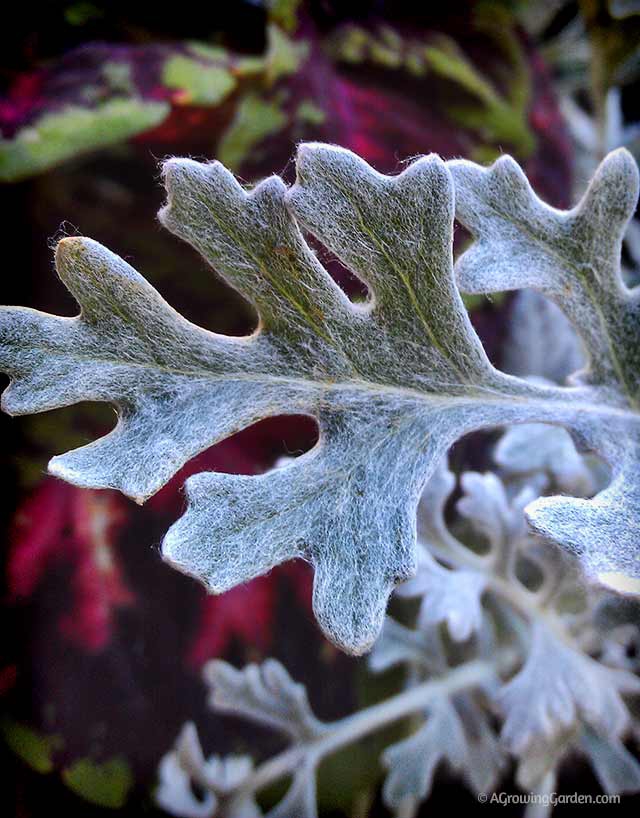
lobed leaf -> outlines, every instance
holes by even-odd
[[[599,402],[619,406],[620,414],[609,423],[578,423],[573,428],[583,446],[599,452],[614,468],[613,483],[592,502],[555,497],[539,499],[527,511],[532,527],[578,554],[592,571],[600,572],[612,567],[635,576],[638,571],[638,503],[640,499],[638,410],[640,395],[640,288],[628,289],[622,278],[620,264],[622,240],[638,199],[638,168],[630,153],[622,148],[608,155],[598,169],[581,201],[571,211],[556,211],[537,198],[520,167],[509,157],[503,157],[487,170],[462,160],[448,164],[457,186],[456,215],[477,239],[458,261],[456,272],[461,288],[472,293],[532,287],[555,301],[579,333],[587,354],[587,367],[574,376],[574,381],[598,386]]]
[[[183,726],[173,750],[165,755],[159,764],[159,785],[155,795],[156,802],[170,814],[187,818],[257,818],[262,815],[251,791],[246,792],[241,789],[253,771],[253,761],[247,756],[212,756],[205,760],[195,725],[189,721]],[[193,784],[202,791],[204,797],[198,798],[194,793]]]
[[[587,757],[604,791],[609,794],[636,793],[640,790],[640,762],[628,751],[620,740],[614,739],[607,740],[592,730],[585,730],[579,742],[579,747]]]
[[[216,710],[240,714],[271,726],[300,741],[319,735],[324,727],[312,713],[308,701],[305,687],[293,681],[285,668],[275,659],[267,659],[262,665],[248,664],[241,672],[222,660],[213,660],[206,665],[204,671],[205,679],[211,687],[210,704]]]
[[[400,664],[406,663],[425,668],[430,673],[441,673],[446,670],[447,664],[443,643],[437,628],[433,627],[416,630],[408,628],[401,624],[391,617],[386,617],[381,633],[374,646],[369,656],[369,667],[374,673],[383,672]]]
[[[80,486],[117,488],[140,502],[155,492],[188,460],[216,442],[266,416],[291,413],[312,415],[320,426],[319,444],[287,467],[258,477],[204,473],[187,480],[188,509],[164,538],[163,558],[218,594],[297,556],[315,565],[314,611],[327,636],[346,650],[358,654],[370,648],[381,627],[389,593],[416,570],[416,506],[423,487],[449,447],[460,435],[485,426],[537,420],[569,426],[579,439],[615,464],[613,483],[593,501],[545,497],[528,509],[536,529],[578,551],[591,566],[638,573],[639,432],[637,408],[638,292],[626,290],[619,276],[619,239],[635,199],[635,175],[625,154],[616,153],[603,164],[582,204],[565,215],[538,202],[513,160],[501,160],[491,169],[424,156],[395,177],[381,175],[348,150],[311,144],[299,148],[296,183],[290,190],[275,176],[246,191],[222,165],[171,159],[164,167],[169,201],[159,216],[166,227],[196,247],[224,278],[256,307],[260,321],[253,335],[235,339],[206,331],[185,320],[129,265],[92,240],[63,239],[57,250],[57,270],[82,307],[79,317],[61,318],[19,308],[5,308],[0,315],[0,366],[13,377],[2,404],[12,414],[42,411],[84,400],[108,401],[116,407],[119,422],[109,436],[52,460],[50,471]],[[453,277],[452,240],[455,198],[460,216],[478,237],[459,262],[460,279],[473,287],[526,286],[539,267],[543,290],[556,297],[582,332],[592,359],[580,386],[564,388],[529,382],[501,373],[490,364],[468,318]],[[371,296],[365,304],[352,304],[326,272],[303,238],[301,228],[309,230],[366,283]]]
[[[614,739],[622,735],[628,725],[629,714],[620,694],[638,692],[640,688],[640,680],[627,671],[606,667],[563,642],[542,624],[536,623],[533,628],[531,648],[523,668],[498,692],[498,702],[505,715],[502,737],[507,746],[516,754],[524,752],[529,744],[539,739],[554,740],[564,731],[572,729],[582,720],[604,735]]]
[[[456,570],[449,570],[441,566],[426,551],[420,554],[416,576],[399,587],[398,595],[409,597],[422,596],[418,620],[421,627],[427,627],[446,622],[449,633],[454,641],[465,641],[474,633],[480,630],[483,622],[481,600],[489,578],[478,571],[460,569]]]
[[[446,760],[453,770],[459,770],[465,765],[468,749],[463,725],[453,704],[445,697],[430,707],[426,723],[418,731],[402,741],[390,746],[383,754],[383,762],[388,771],[383,790],[384,802],[391,808],[399,812],[417,804],[426,799],[430,793],[434,774],[439,764]]]

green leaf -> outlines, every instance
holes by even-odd
[[[232,92],[236,85],[236,81],[233,76],[225,67],[205,64],[202,60],[179,55],[169,58],[164,66],[162,75],[164,84],[168,87],[184,92],[185,97],[182,101],[198,105],[217,105]]]
[[[281,78],[293,74],[298,70],[309,54],[309,45],[307,41],[291,39],[278,25],[271,23],[267,25],[267,48],[265,56],[265,79],[267,84],[271,85]]]
[[[11,750],[35,771],[44,774],[52,772],[54,768],[53,755],[56,750],[60,749],[63,744],[62,737],[55,735],[46,735],[26,725],[6,719],[2,724],[2,733],[5,741]]]
[[[112,809],[120,809],[126,802],[129,792],[133,785],[133,777],[128,764],[124,758],[115,757],[103,763],[97,763],[88,758],[78,760],[62,771],[62,777],[65,783],[75,794],[96,805]]]
[[[223,164],[233,170],[237,170],[259,144],[266,138],[282,130],[287,122],[287,116],[277,101],[265,100],[255,93],[247,93],[239,102],[232,121],[222,136],[218,146],[217,154]]]
[[[51,167],[68,158],[84,152],[117,144],[162,122],[169,112],[168,103],[144,101],[140,99],[113,99],[94,108],[85,108],[69,106],[58,112],[46,114],[27,127],[23,128],[11,139],[0,139],[0,181],[16,181]]]

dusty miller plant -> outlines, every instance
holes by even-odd
[[[188,722],[160,765],[156,800],[168,813],[189,818],[251,818],[262,814],[254,795],[279,779],[292,779],[285,797],[268,812],[269,818],[316,818],[316,768],[329,755],[396,721],[413,717],[404,739],[387,747],[382,756],[384,801],[394,816],[413,817],[429,794],[437,768],[444,763],[476,795],[493,793],[515,763],[518,786],[541,797],[531,808],[531,815],[547,815],[553,807],[559,769],[575,754],[587,759],[605,792],[615,794],[640,791],[640,765],[622,742],[633,732],[640,741],[640,720],[624,696],[640,692],[637,625],[616,608],[608,591],[586,587],[576,561],[528,531],[522,508],[545,488],[589,491],[600,478],[597,470],[577,454],[569,438],[559,439],[554,428],[532,428],[529,445],[507,432],[499,442],[495,457],[502,460],[501,474],[464,472],[455,534],[445,521],[445,506],[457,482],[444,461],[429,482],[419,505],[419,564],[417,576],[399,588],[401,595],[419,599],[418,613],[411,628],[388,617],[368,659],[372,673],[400,665],[406,668],[405,686],[392,697],[330,724],[314,717],[302,685],[295,683],[282,665],[273,659],[238,670],[222,660],[211,661],[203,671],[213,710],[241,715],[277,730],[288,739],[287,749],[256,767],[249,756],[204,757],[195,725]],[[568,456],[559,474],[547,454],[560,443]],[[193,784],[204,794],[195,797]]]
[[[297,556],[315,568],[313,602],[316,618],[327,636],[349,653],[367,652],[382,630],[388,598],[394,587],[417,574],[408,587],[426,597],[416,632],[387,624],[373,654],[373,664],[408,663],[414,685],[388,705],[398,717],[418,708],[430,714],[418,733],[387,751],[386,801],[402,816],[427,792],[431,773],[442,756],[477,788],[495,777],[487,762],[501,752],[477,705],[479,694],[496,701],[504,714],[503,743],[521,757],[521,781],[549,782],[550,767],[527,772],[553,746],[602,742],[630,763],[620,742],[629,722],[621,694],[634,688],[628,671],[599,663],[582,646],[583,634],[552,611],[571,571],[560,561],[548,577],[547,560],[541,559],[542,586],[535,593],[521,587],[514,566],[520,542],[535,536],[564,547],[589,578],[608,572],[640,577],[638,504],[640,500],[640,288],[628,288],[620,274],[621,241],[638,199],[638,170],[628,151],[616,150],[602,162],[581,202],[569,212],[555,210],[538,199],[518,165],[508,156],[487,167],[423,156],[396,176],[383,176],[348,150],[310,143],[298,150],[296,183],[289,189],[275,176],[247,191],[223,166],[173,158],[163,166],[169,201],[159,216],[164,225],[197,248],[222,276],[256,307],[260,325],[250,337],[231,338],[203,330],[184,319],[128,264],[89,238],[66,238],[56,248],[57,271],[82,307],[78,318],[61,318],[22,308],[3,308],[0,318],[0,364],[13,380],[3,397],[4,410],[14,414],[42,411],[84,400],[108,401],[118,409],[118,424],[107,437],[51,460],[49,471],[79,486],[118,489],[142,503],[194,455],[257,420],[276,414],[303,413],[317,418],[319,444],[283,468],[255,477],[202,472],[186,480],[188,508],[164,537],[163,557],[217,594]],[[533,287],[556,303],[580,336],[586,362],[562,384],[500,372],[490,363],[469,321],[459,292],[481,293]],[[240,672],[221,664],[213,666],[214,703],[253,715],[291,733],[296,770],[290,793],[272,815],[312,815],[314,765],[346,733],[351,741],[390,713],[357,716],[345,727],[318,723],[284,669],[272,662]],[[515,496],[495,477],[464,476],[462,512],[489,538],[491,556],[480,557],[447,534],[440,509],[451,477],[440,465],[452,442],[470,431],[509,424],[528,424],[503,441],[496,458],[515,473],[542,470],[554,476],[557,492],[543,496],[528,483]],[[185,776],[198,774],[213,803],[242,801],[242,815],[250,815],[252,793],[275,773],[251,772],[248,759],[204,760],[189,727],[171,764]],[[591,498],[565,495],[561,477],[572,441],[611,464],[611,481]],[[309,231],[368,285],[369,299],[353,304],[329,276],[300,231]],[[498,604],[498,617],[511,621],[507,606],[529,623],[525,653],[485,626],[480,598],[491,589],[509,604]],[[416,548],[416,508],[427,481],[427,517],[436,529],[425,550]],[[453,266],[454,217],[469,230],[474,240]],[[451,641],[474,642],[471,658],[452,656],[437,627],[446,621]],[[522,469],[522,442],[534,432],[543,443],[533,449],[545,461]],[[541,655],[558,675],[550,684],[540,682]],[[529,617],[530,592],[543,613]],[[272,762],[283,775],[294,768],[280,759]],[[560,426],[548,434],[530,423]],[[455,738],[455,747],[443,744],[441,731]],[[496,692],[497,679],[512,678]]]
[[[283,733],[288,748],[256,766],[250,756],[204,757],[195,724],[187,723],[160,765],[156,802],[169,813],[186,818],[250,818],[262,815],[255,795],[282,778],[291,782],[284,798],[268,812],[269,818],[316,818],[317,765],[327,756],[395,722],[404,722],[406,737],[382,752],[383,800],[394,816],[411,818],[429,796],[437,770],[444,765],[474,793],[490,799],[514,768],[517,786],[535,796],[525,813],[536,818],[549,814],[557,801],[558,775],[577,756],[587,760],[606,794],[640,793],[640,765],[623,741],[640,744],[640,635],[637,606],[626,610],[616,593],[586,584],[578,561],[528,529],[523,508],[540,495],[561,492],[584,497],[594,495],[608,480],[599,460],[579,454],[565,429],[541,424],[523,424],[509,428],[494,447],[494,472],[463,472],[457,480],[443,459],[427,484],[418,506],[418,572],[396,592],[418,602],[408,626],[388,617],[367,661],[373,674],[401,665],[406,670],[403,688],[388,698],[331,724],[315,718],[303,689],[275,659],[239,670],[218,659],[205,666],[204,677],[213,711],[240,715]],[[577,336],[558,308],[532,291],[523,291],[516,299],[504,359],[508,371],[548,382],[562,381],[585,361]],[[460,493],[451,524],[445,511],[458,482]]]

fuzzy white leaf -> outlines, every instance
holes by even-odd
[[[481,628],[482,622],[481,598],[487,585],[487,576],[477,571],[460,569],[456,570],[448,570],[439,565],[427,552],[420,554],[416,577],[401,585],[397,592],[399,596],[409,597],[422,596],[418,621],[421,627],[425,627],[445,622],[452,638],[457,641],[464,641]]]
[[[79,317],[61,318],[19,308],[4,308],[0,316],[0,365],[13,379],[3,398],[4,409],[13,414],[37,412],[86,400],[109,401],[118,409],[119,422],[109,436],[52,460],[50,471],[80,486],[117,488],[140,501],[157,491],[185,462],[214,443],[266,416],[291,413],[311,414],[320,425],[319,445],[288,466],[257,477],[206,473],[187,480],[188,509],[165,537],[162,556],[178,569],[203,581],[211,592],[220,593],[296,556],[315,566],[313,602],[316,617],[329,638],[352,654],[368,650],[381,628],[390,592],[415,571],[416,507],[423,486],[452,443],[463,434],[489,426],[535,421],[565,424],[614,464],[614,483],[592,503],[556,498],[540,500],[530,511],[537,529],[582,553],[589,563],[640,573],[637,559],[640,438],[637,413],[628,402],[637,385],[637,293],[623,290],[617,271],[618,236],[635,200],[635,177],[624,155],[614,153],[594,181],[579,212],[568,216],[538,205],[513,165],[498,164],[492,172],[424,156],[395,178],[381,175],[349,151],[330,146],[304,145],[298,149],[297,182],[290,190],[275,176],[247,191],[220,165],[172,159],[164,167],[169,200],[160,221],[200,251],[216,270],[257,308],[260,327],[248,338],[231,338],[202,330],[178,315],[136,271],[100,245],[82,237],[62,240],[57,251],[57,271],[82,307]],[[591,385],[569,389],[532,384],[496,371],[488,360],[468,318],[454,281],[452,262],[454,190],[450,167],[456,179],[463,221],[470,200],[482,202],[477,182],[496,174],[508,182],[499,200],[524,223],[533,207],[535,230],[557,216],[561,223],[553,236],[554,255],[523,240],[520,230],[490,222],[499,251],[488,253],[485,235],[463,257],[468,271],[471,252],[495,266],[482,272],[500,286],[514,271],[541,267],[542,286],[560,295],[570,291],[570,317],[584,333],[591,356]],[[352,304],[328,275],[304,240],[298,224],[310,230],[367,284],[373,296],[366,305]],[[585,277],[595,287],[604,318],[599,323],[581,308]],[[477,206],[472,231],[481,234],[494,210]],[[563,253],[576,251],[582,267],[566,267]]]
[[[476,531],[485,537],[495,555],[500,556],[506,545],[516,543],[526,532],[526,523],[523,512],[524,507],[534,496],[532,488],[526,487],[516,498],[510,499],[500,478],[489,472],[482,474],[474,472],[465,472],[460,479],[464,494],[457,504],[457,511],[469,520]]]
[[[253,761],[247,756],[204,757],[194,723],[186,723],[181,731],[173,751],[162,759],[159,769],[159,785],[155,795],[157,803],[171,814],[188,818],[259,818],[262,814],[251,792],[243,793],[241,787],[253,771]],[[193,781],[204,793],[202,799],[196,798],[191,787]]]
[[[554,210],[536,197],[520,167],[509,157],[503,157],[487,170],[464,160],[448,163],[456,184],[456,215],[477,239],[458,261],[456,271],[462,289],[473,293],[534,287],[556,302],[581,336],[588,357],[586,369],[573,376],[576,382],[594,384],[601,401],[617,407],[617,417],[604,424],[585,417],[572,428],[585,447],[599,452],[613,467],[613,482],[592,501],[557,497],[539,499],[526,510],[535,529],[577,553],[591,571],[619,570],[635,577],[640,571],[638,554],[640,487],[640,415],[640,288],[628,289],[621,276],[620,256],[623,237],[638,198],[638,169],[632,156],[623,148],[606,156],[579,204],[568,212]]]
[[[163,757],[159,766],[159,783],[155,793],[155,801],[164,810],[172,815],[184,818],[211,818],[215,815],[218,801],[212,792],[205,793],[203,800],[196,799],[191,787],[191,778],[181,765],[176,753],[171,751]]]
[[[575,728],[557,734],[551,739],[539,736],[532,738],[525,748],[518,754],[518,764],[516,772],[516,782],[522,790],[531,791],[548,775],[553,775],[563,761],[572,750],[574,742],[580,731]]]
[[[516,295],[510,316],[509,331],[504,353],[504,369],[511,374],[528,378],[535,377],[562,384],[575,372],[586,364],[584,349],[576,331],[568,319],[555,303],[534,290],[524,290]]]
[[[415,733],[406,739],[389,747],[383,754],[383,762],[388,771],[383,790],[384,801],[387,806],[398,811],[417,804],[424,800],[430,793],[434,774],[439,764],[446,760],[453,770],[459,770],[465,765],[467,758],[467,743],[463,726],[455,709],[448,699],[444,698],[430,706],[426,723]]]
[[[304,685],[294,682],[284,667],[274,659],[268,659],[260,665],[250,664],[239,671],[223,660],[214,660],[205,665],[204,676],[211,689],[209,703],[215,710],[242,715],[266,724],[288,735],[293,739],[302,741],[318,735],[323,731],[323,724],[312,714]]]
[[[569,434],[563,428],[542,424],[526,424],[512,427],[501,437],[494,451],[494,458],[497,464],[510,475],[526,475],[538,471],[546,472],[551,476],[559,489],[569,494],[581,497],[588,497],[596,490],[597,484],[596,478],[583,456],[579,454]]]
[[[485,711],[470,694],[464,694],[455,698],[455,705],[464,728],[467,747],[465,763],[463,771],[465,779],[472,790],[476,793],[486,793],[492,791],[497,784],[507,764],[505,753]]]
[[[504,355],[504,367],[509,373],[523,377],[542,379],[563,384],[570,375],[583,367],[586,362],[583,348],[578,335],[565,315],[554,302],[532,290],[525,290],[517,294],[511,313],[509,332]],[[592,495],[598,487],[595,477],[585,458],[578,453],[569,433],[561,427],[542,424],[524,424],[509,428],[499,441],[494,454],[496,463],[511,475],[523,475],[538,471],[546,472],[553,478],[558,489],[564,493],[584,497]]]
[[[253,761],[247,756],[230,756],[220,757],[214,755],[205,760],[194,723],[187,723],[183,728],[176,743],[175,751],[181,765],[197,783],[219,795],[226,795],[234,791],[246,780],[253,770]]]
[[[609,794],[635,793],[640,792],[640,762],[628,751],[620,740],[603,738],[591,730],[586,730],[581,737],[579,745],[583,753],[587,756],[594,771],[604,791]]]
[[[387,617],[381,633],[368,658],[369,667],[374,673],[383,672],[400,664],[410,664],[420,666],[432,673],[436,673],[444,671],[447,665],[442,641],[437,629],[432,627],[419,630],[413,630],[402,625],[390,617]]]
[[[532,641],[527,659],[520,671],[499,691],[497,701],[506,716],[502,731],[502,737],[508,747],[516,754],[522,754],[531,742],[541,737],[548,740],[573,727],[579,718],[604,735],[614,738],[620,736],[629,724],[629,714],[620,694],[640,691],[640,679],[625,671],[606,667],[561,641],[542,624],[537,623],[533,626]]]

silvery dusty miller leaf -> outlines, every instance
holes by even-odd
[[[622,287],[614,258],[623,226],[635,199],[635,170],[620,152],[607,161],[587,195],[590,218],[559,214],[538,203],[511,162],[486,171],[467,162],[447,165],[435,156],[420,158],[397,177],[382,176],[349,151],[330,146],[304,145],[299,148],[296,183],[290,190],[275,176],[246,191],[223,166],[176,159],[164,164],[168,198],[160,221],[201,252],[216,270],[258,309],[259,327],[250,337],[232,338],[205,331],[182,318],[126,263],[89,238],[64,239],[57,248],[57,271],[83,308],[77,318],[60,318],[21,308],[4,308],[0,321],[0,365],[13,378],[2,403],[10,414],[37,412],[86,400],[108,401],[118,408],[119,422],[109,436],[52,460],[50,471],[80,486],[117,488],[140,502],[156,492],[190,457],[265,416],[302,412],[316,417],[321,434],[316,447],[286,467],[258,477],[208,473],[187,480],[188,511],[167,533],[163,546],[164,559],[219,593],[296,556],[315,566],[314,611],[331,640],[354,654],[367,650],[379,633],[390,591],[415,572],[416,505],[423,486],[450,445],[461,435],[484,426],[533,421],[564,424],[617,465],[613,484],[592,502],[554,498],[533,504],[536,527],[585,554],[597,566],[637,572],[638,416],[630,401],[637,390],[637,342],[622,358],[611,355],[618,342],[637,339],[636,296]],[[564,265],[562,237],[598,272],[598,294],[607,314],[585,333],[593,364],[587,382],[568,388],[535,384],[498,372],[488,360],[466,314],[454,280],[452,261],[454,187],[452,167],[463,221],[475,211],[484,273],[499,285],[513,286],[501,270],[521,254],[519,230],[490,225],[503,244],[485,253],[484,218],[478,179],[515,176],[499,194],[515,213],[538,207],[530,229],[541,231],[543,249],[551,217],[561,219],[553,254],[536,253],[546,289],[583,293],[581,270]],[[366,304],[352,304],[330,278],[304,240],[299,225],[312,232],[367,284],[372,296]],[[583,308],[575,307],[569,316],[585,325]],[[592,240],[600,229],[607,247]],[[577,218],[581,233],[569,229]],[[460,277],[475,281],[479,272]]]
[[[385,803],[391,808],[398,810],[421,802],[427,797],[431,789],[433,777],[439,763],[446,760],[454,771],[465,766],[468,749],[464,728],[459,716],[454,707],[446,698],[441,698],[431,707],[425,724],[416,732],[402,741],[389,747],[384,753],[383,762],[388,771],[383,791]]]
[[[398,592],[401,596],[412,597],[422,597],[418,619],[421,626],[426,627],[446,621],[449,633],[455,641],[465,641],[482,626],[481,598],[489,579],[478,571],[468,571],[463,569],[451,570],[444,568],[425,551],[419,557],[417,575],[402,585]]]
[[[185,818],[256,818],[262,815],[251,793],[237,792],[253,771],[253,762],[248,756],[204,757],[194,723],[186,723],[178,738],[174,749],[163,757],[159,766],[159,785],[155,793],[155,801],[168,813]],[[197,798],[193,790],[193,783],[202,790],[202,798]]]
[[[591,416],[575,424],[572,430],[584,447],[599,452],[613,467],[613,482],[592,501],[557,497],[539,499],[528,508],[528,519],[539,532],[572,549],[592,571],[620,570],[635,577],[639,574],[640,432],[640,286],[629,290],[621,277],[620,256],[624,233],[635,209],[638,196],[638,168],[631,154],[622,148],[608,155],[598,169],[581,201],[569,212],[554,210],[536,197],[521,169],[510,157],[503,157],[488,169],[463,161],[449,163],[456,185],[456,215],[477,239],[457,262],[457,278],[463,290],[476,293],[532,287],[557,303],[581,336],[587,357],[587,366],[573,377],[573,382],[593,385],[593,404],[615,408],[609,420],[603,422]]]
[[[211,688],[210,703],[215,710],[242,715],[271,726],[285,733],[295,740],[303,741],[318,735],[323,731],[323,724],[313,715],[308,701],[305,687],[292,679],[286,669],[277,660],[269,659],[260,665],[250,664],[239,671],[223,660],[213,660],[206,665],[204,673],[205,679]]]
[[[532,644],[526,662],[517,674],[503,686],[498,694],[498,702],[505,716],[501,739],[516,754],[523,752],[531,742],[541,737],[548,740],[557,737],[564,729],[572,728],[579,718],[601,733],[615,739],[623,734],[628,725],[628,712],[620,693],[636,693],[640,691],[640,680],[628,671],[606,667],[566,644],[540,623],[535,623],[532,635]]]

